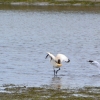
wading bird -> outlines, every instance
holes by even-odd
[[[49,55],[50,59],[50,61],[53,66],[54,71],[54,75],[57,75],[57,73],[60,69],[61,65],[62,67],[62,62],[64,61],[68,63],[69,62],[71,61],[64,55],[62,54],[57,54],[56,58],[53,54],[52,54],[49,52],[47,52],[47,54],[46,59]],[[59,69],[55,71],[55,68],[57,68]]]
[[[96,61],[91,60],[87,61],[89,62],[93,65],[99,68],[100,68],[100,63]]]

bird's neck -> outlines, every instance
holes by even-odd
[[[58,60],[58,64],[61,64],[61,62],[59,58]]]

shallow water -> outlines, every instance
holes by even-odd
[[[79,87],[77,88],[88,86],[100,86],[100,74],[98,69],[94,66],[90,65],[87,61],[91,59],[92,60],[96,60],[100,62],[100,56],[99,58],[100,52],[100,13],[95,11],[72,11],[66,10],[54,11],[50,10],[44,11],[45,10],[40,11],[34,10],[0,10],[0,83],[1,91],[3,86],[9,84],[13,84],[21,86],[22,85],[30,87],[35,87],[64,88],[62,89],[69,88],[74,88]],[[57,77],[54,77],[53,73],[53,69],[49,61],[49,59],[45,59],[46,53],[48,51],[54,54],[55,55],[58,53],[62,53],[69,57],[71,61],[70,63],[63,63],[63,66],[59,72]]]

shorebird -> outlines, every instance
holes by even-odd
[[[62,67],[62,62],[64,61],[68,63],[69,62],[71,61],[63,54],[57,54],[56,58],[53,54],[52,54],[49,52],[47,52],[47,54],[46,59],[49,55],[50,59],[50,61],[53,66],[54,72],[54,76],[58,74],[57,73],[60,69],[61,65]],[[58,68],[58,70],[55,70],[55,68]]]
[[[93,65],[99,68],[100,68],[100,63],[96,61],[91,60],[87,61],[89,62]]]

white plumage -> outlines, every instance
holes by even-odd
[[[96,61],[91,60],[87,61],[89,62],[93,65],[99,68],[100,68],[100,63]]]
[[[50,59],[50,61],[53,66],[54,70],[54,76],[56,72],[56,76],[57,74],[57,73],[60,69],[61,65],[62,67],[62,62],[65,61],[66,62],[70,62],[70,60],[63,54],[57,54],[56,58],[53,54],[52,54],[49,52],[47,52],[47,54],[46,59],[49,55]],[[56,71],[55,72],[55,68],[60,68]]]

